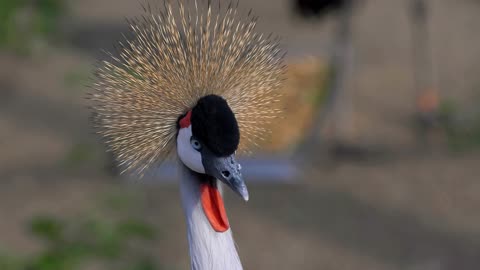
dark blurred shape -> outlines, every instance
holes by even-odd
[[[65,38],[67,43],[71,44],[73,47],[91,54],[97,59],[104,60],[109,57],[101,50],[111,51],[115,57],[116,55],[116,51],[113,45],[115,41],[122,40],[124,36],[128,39],[132,37],[127,26],[122,24],[110,24],[106,23],[101,25],[85,23],[80,24],[71,24],[68,29],[64,29],[62,33]]]
[[[352,0],[293,0],[294,8],[295,12],[301,16],[306,18],[317,17],[319,18],[327,14],[335,12],[345,7]]]
[[[416,20],[426,21],[427,15],[428,15],[427,12],[428,12],[426,3],[422,0],[413,0],[411,5],[411,9],[412,15]]]
[[[332,142],[328,147],[329,154],[332,159],[339,161],[369,162],[383,161],[388,159],[391,151],[385,147],[378,144],[371,145],[353,144],[348,142],[342,141]]]

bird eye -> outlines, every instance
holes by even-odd
[[[192,136],[190,139],[190,142],[192,146],[195,150],[200,151],[202,147],[201,143],[199,142],[201,141],[199,141]]]

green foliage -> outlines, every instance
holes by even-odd
[[[38,12],[36,18],[36,31],[44,34],[48,34],[54,31],[56,27],[56,23],[61,14],[63,10],[63,0],[37,0],[35,7]]]
[[[48,215],[34,217],[28,225],[28,231],[36,238],[43,242],[44,247],[40,252],[23,257],[15,257],[0,255],[0,270],[79,270],[86,269],[91,263],[101,265],[104,270],[162,270],[156,263],[148,248],[157,237],[155,229],[140,218],[134,217],[135,209],[129,209],[113,216],[109,207],[106,209],[98,208],[86,217],[79,216],[68,219],[64,219]],[[102,209],[99,214],[97,209]]]
[[[0,0],[0,44],[3,44],[7,42],[12,34],[11,33],[14,27],[14,15],[17,11],[24,3],[26,1],[18,0],[19,1],[11,0]]]
[[[64,161],[64,165],[68,167],[74,167],[85,163],[93,160],[96,159],[96,148],[92,145],[85,143],[78,143],[74,145],[71,148],[68,152],[66,156]]]
[[[49,217],[38,217],[33,219],[30,225],[30,229],[34,235],[38,237],[51,242],[58,241],[63,238],[62,234],[64,227],[62,223],[58,220],[53,219]]]
[[[83,67],[84,68],[79,68],[75,70],[68,71],[65,75],[64,80],[64,85],[69,88],[72,89],[76,89],[84,86],[89,82],[90,76],[92,72],[90,69]]]
[[[446,131],[448,143],[450,148],[455,151],[463,151],[475,149],[480,147],[480,113],[479,111],[467,113],[459,113],[460,110],[454,102],[446,100],[440,105],[440,113],[444,130]]]
[[[15,258],[4,255],[0,255],[0,269],[5,270],[18,270],[23,269],[21,263],[16,259]]]
[[[61,161],[59,165],[64,168],[68,170],[75,171],[79,171],[84,170],[88,168],[89,171],[95,170],[99,171],[104,170],[107,163],[107,158],[105,154],[100,147],[93,143],[87,142],[79,142],[72,145],[71,147],[66,153],[64,157]]]
[[[21,53],[27,53],[32,45],[36,40],[49,38],[56,30],[59,19],[64,10],[64,0],[0,0],[0,48],[12,49]]]
[[[138,194],[134,193],[128,193],[115,191],[111,191],[111,193],[101,199],[104,201],[102,202],[107,208],[112,210],[116,212],[131,211],[136,208],[141,204],[141,198],[139,198]]]
[[[318,71],[316,83],[315,85],[316,89],[315,91],[308,91],[311,93],[308,98],[308,99],[312,101],[315,107],[319,108],[325,105],[330,97],[331,93],[330,94],[332,80],[335,74],[335,72],[332,68],[328,68],[325,75],[322,73],[326,71]]]

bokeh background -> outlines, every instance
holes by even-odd
[[[480,269],[480,49],[480,3],[475,0],[427,0],[423,1],[359,0],[339,8],[331,7],[320,12],[303,11],[287,0],[240,0],[240,10],[252,8],[259,17],[258,31],[280,34],[286,51],[288,68],[284,104],[287,116],[274,126],[273,136],[261,144],[260,155],[267,160],[273,155],[297,169],[288,181],[247,179],[252,200],[245,204],[229,191],[225,194],[228,213],[245,269],[375,269],[442,270]],[[104,57],[100,50],[108,50],[128,31],[124,18],[141,13],[140,2],[128,0],[0,0],[0,270],[128,269],[132,270],[189,269],[189,260],[185,227],[176,183],[161,181],[127,181],[117,175],[111,161],[91,129],[85,96],[96,61]]]

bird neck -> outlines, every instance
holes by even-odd
[[[181,179],[180,186],[181,198],[187,225],[187,234],[189,245],[189,249],[191,260],[191,270],[202,270],[206,269],[217,270],[223,270],[227,269],[236,270],[243,270],[232,235],[231,228],[224,232],[217,232],[213,229],[204,213],[200,199],[200,191],[201,175],[190,170],[182,164],[180,164],[181,169]]]

